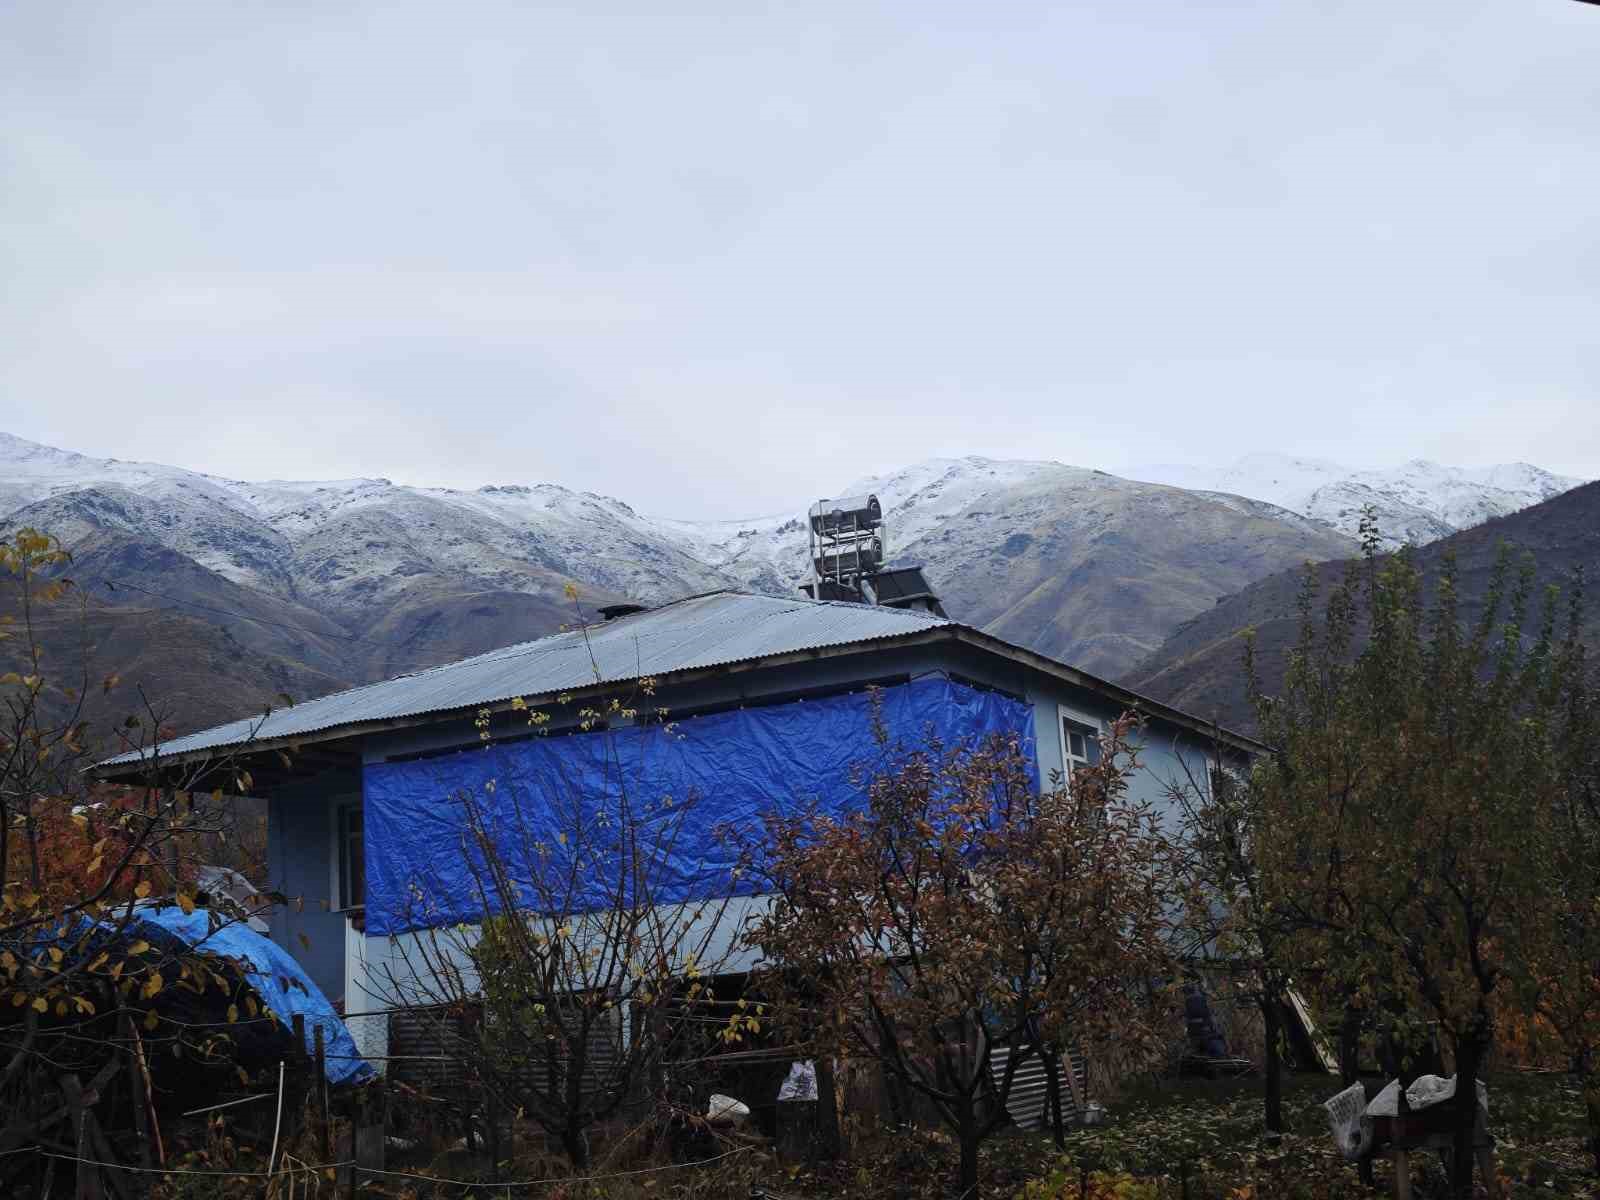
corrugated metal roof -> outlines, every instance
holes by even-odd
[[[267,739],[294,738],[346,726],[479,706],[524,697],[545,696],[595,685],[741,662],[798,651],[894,638],[953,623],[926,613],[860,604],[776,597],[724,591],[691,597],[645,612],[503,648],[460,661],[334,694],[167,741],[160,746],[161,758]],[[102,768],[139,761],[141,753],[133,752],[105,760]]]

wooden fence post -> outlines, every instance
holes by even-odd
[[[129,1092],[132,1104],[135,1136],[141,1165],[147,1168],[153,1165],[151,1145],[150,1115],[142,1061],[137,1034],[130,1017],[123,1015],[121,1022],[122,1031],[126,1044],[124,1052],[128,1062],[127,1069]]]
[[[85,1104],[80,1082],[76,1076],[68,1074],[61,1077],[61,1087],[64,1100],[69,1111],[74,1140],[74,1153],[77,1159],[75,1200],[103,1200],[100,1170],[89,1161],[93,1154],[92,1132],[90,1126],[91,1116]]]
[[[497,1094],[491,1086],[484,1084],[484,1113],[487,1126],[487,1146],[490,1159],[490,1182],[498,1182],[500,1177],[501,1143],[500,1110]]]
[[[319,1024],[313,1027],[314,1043],[314,1062],[316,1077],[314,1084],[319,1100],[319,1112],[321,1124],[321,1149],[323,1162],[331,1162],[333,1157],[331,1118],[327,1076],[324,1028]]]
[[[387,1107],[386,1078],[380,1076],[361,1090],[363,1101],[353,1133],[353,1155],[355,1160],[350,1177],[355,1181],[363,1169],[382,1171],[385,1165]],[[352,1196],[356,1185],[352,1182]]]
[[[843,1144],[834,1059],[825,1053],[815,1060],[818,1099],[815,1136],[819,1157],[826,1160],[836,1159],[842,1154]]]

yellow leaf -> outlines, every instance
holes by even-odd
[[[235,1023],[239,1018],[239,1010],[237,1005],[230,1005],[227,1011],[227,1019],[229,1023]]]
[[[154,998],[162,989],[164,982],[162,974],[158,971],[151,974],[140,991],[145,999]]]
[[[141,899],[145,898],[150,894],[151,888],[149,881],[142,881],[135,887],[134,892],[136,896]]]
[[[143,954],[150,949],[149,943],[142,939],[134,941],[130,947],[128,953],[135,956]]]
[[[42,1014],[47,1012],[49,1007],[48,1002],[43,996],[35,998],[32,1005],[33,1009]]]
[[[152,1031],[156,1029],[159,1023],[159,1018],[157,1014],[153,1009],[147,1012],[143,1022],[144,1028],[148,1031]]]
[[[193,899],[185,892],[179,892],[176,898],[178,905],[185,915],[191,915],[195,909],[195,904]]]

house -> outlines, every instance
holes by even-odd
[[[1262,746],[1060,662],[943,617],[924,597],[900,606],[717,591],[650,608],[616,606],[603,621],[179,738],[160,746],[161,763],[196,764],[238,753],[249,766],[253,791],[269,800],[270,887],[300,901],[276,910],[271,933],[331,997],[341,997],[364,1053],[382,1054],[388,1028],[384,1017],[364,1017],[375,971],[394,965],[394,947],[418,921],[403,902],[410,879],[457,851],[451,789],[493,787],[485,772],[522,771],[536,786],[541,772],[579,770],[596,744],[595,718],[579,717],[649,678],[652,704],[669,710],[673,736],[657,766],[674,786],[699,788],[721,818],[745,819],[765,805],[811,797],[839,803],[850,762],[868,748],[872,696],[896,732],[911,738],[930,728],[944,737],[1008,730],[1021,735],[1043,780],[1091,761],[1098,751],[1095,735],[1126,710],[1146,717],[1135,795],[1161,805],[1169,782],[1189,771],[1202,780],[1215,749],[1239,765]],[[446,880],[435,920],[471,922],[479,914],[467,889],[452,892]],[[111,779],[148,769],[148,763],[130,754],[100,765]],[[550,712],[552,737],[528,737],[528,712]],[[684,876],[685,896],[718,864],[701,857]]]

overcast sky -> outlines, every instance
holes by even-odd
[[[0,10],[0,430],[97,455],[153,459],[244,478],[383,476],[426,485],[547,480],[613,494],[661,515],[710,516],[780,510],[860,476],[935,454],[1046,458],[1112,470],[1141,461],[1218,462],[1269,449],[1379,466],[1421,456],[1464,465],[1523,459],[1572,475],[1600,476],[1600,8],[1565,0],[1321,0],[846,4],[397,3],[82,4],[50,0]]]

